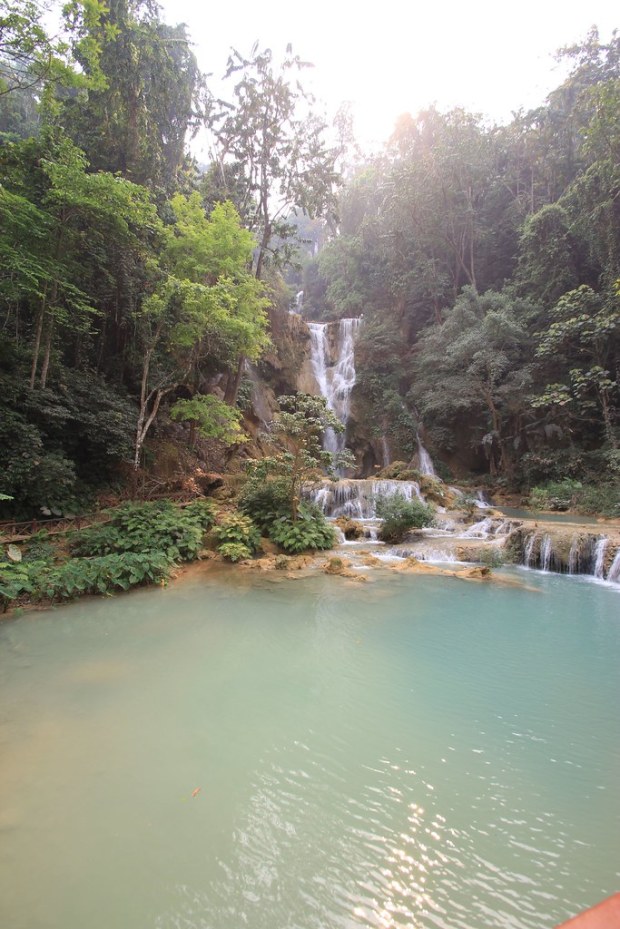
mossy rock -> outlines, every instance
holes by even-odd
[[[340,528],[344,535],[346,540],[356,540],[364,537],[364,527],[354,520],[350,518],[343,516],[335,520],[334,524]]]

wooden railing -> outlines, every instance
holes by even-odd
[[[108,522],[112,518],[108,510],[71,517],[48,518],[42,517],[24,521],[0,521],[0,544],[24,541],[37,532],[44,530],[50,535],[59,535],[72,529],[79,530],[87,528],[93,525]],[[176,493],[163,493],[149,497],[149,501],[160,499],[169,499],[180,506],[186,505],[193,500],[201,496],[196,494],[190,495],[186,492],[178,492]]]

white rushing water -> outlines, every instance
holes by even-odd
[[[536,534],[532,532],[532,534],[527,541],[524,551],[524,567],[531,567],[534,547],[536,540]]]
[[[389,444],[387,437],[384,434],[381,439],[381,443],[383,460],[383,467],[387,467],[391,461],[391,454]]]
[[[311,342],[311,360],[313,372],[321,394],[326,400],[328,408],[336,414],[346,428],[350,412],[350,396],[356,381],[354,350],[355,339],[361,322],[361,318],[347,318],[339,321],[335,362],[331,364],[329,345],[329,327],[333,324],[321,323],[309,323]],[[345,446],[345,433],[336,434],[333,430],[329,429],[325,432],[324,445],[327,450],[334,453],[342,451]]]
[[[593,574],[595,578],[602,579],[604,578],[604,568],[605,556],[609,541],[607,538],[603,537],[596,543],[594,554],[594,567]]]
[[[526,567],[539,569],[545,572],[555,571],[560,573],[566,572],[570,575],[581,575],[614,584],[620,583],[620,548],[616,550],[608,570],[606,566],[609,562],[608,553],[612,541],[606,536],[595,537],[581,532],[572,537],[566,562],[562,556],[563,545],[562,540],[554,539],[550,533],[546,533],[542,536],[535,529],[524,539],[522,564]],[[541,541],[537,552],[535,546]],[[496,535],[501,534],[498,528]]]
[[[552,541],[550,536],[547,533],[543,538],[541,545],[540,556],[541,567],[543,571],[549,571],[552,553]]]
[[[611,565],[608,573],[607,580],[612,583],[620,584],[620,548],[618,548],[613,561]]]
[[[408,501],[415,499],[425,502],[417,482],[411,481],[377,480],[344,480],[323,483],[306,488],[305,495],[318,505],[326,516],[337,518],[341,516],[357,519],[376,519],[376,498],[394,496],[398,494]]]
[[[476,494],[475,500],[477,508],[482,509],[487,509],[492,507],[492,504],[486,499],[485,494],[483,490],[478,490]]]
[[[579,538],[575,537],[572,541],[569,553],[568,566],[569,574],[574,574],[578,572],[579,562],[579,553],[580,549]]]
[[[419,434],[417,440],[418,450],[419,470],[422,475],[424,475],[436,478],[437,477],[431,456],[422,443]]]

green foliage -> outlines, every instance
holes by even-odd
[[[131,587],[147,583],[160,583],[169,577],[170,560],[164,553],[156,551],[124,552],[89,558],[75,558],[56,566],[49,567],[36,563],[28,566],[34,595],[51,600],[62,599],[69,599],[87,594],[109,594],[117,590],[127,590]]]
[[[504,550],[493,546],[487,546],[480,549],[478,553],[478,558],[481,563],[491,569],[503,567],[506,562],[506,554]]]
[[[10,562],[0,561],[0,604],[4,613],[11,601],[18,599],[22,594],[31,594],[34,588],[31,578],[30,566],[23,562]]]
[[[376,513],[383,520],[379,535],[382,541],[393,543],[401,542],[411,529],[418,529],[432,525],[433,521],[433,511],[430,507],[418,500],[407,500],[402,494],[398,493],[389,497],[378,497],[376,503]]]
[[[247,59],[234,49],[229,59],[226,77],[233,80],[233,102],[219,101],[219,108],[213,114],[213,127],[219,147],[219,163],[240,165],[243,177],[242,184],[246,224],[259,235],[255,269],[256,278],[261,278],[264,265],[269,261],[281,267],[290,262],[293,252],[290,240],[296,229],[282,218],[295,209],[313,216],[325,214],[333,205],[333,187],[338,179],[334,169],[336,152],[327,148],[324,138],[325,125],[311,112],[311,98],[301,85],[300,72],[309,65],[291,53],[290,45],[282,64],[275,64],[272,50],[255,47]]]
[[[288,514],[294,523],[298,517],[303,484],[318,469],[322,468],[333,474],[334,468],[351,466],[354,458],[347,449],[340,453],[332,453],[322,448],[322,435],[328,427],[339,433],[344,432],[344,427],[334,412],[328,409],[324,398],[299,393],[278,397],[280,411],[271,426],[279,450],[277,454],[247,463],[247,470],[252,487],[275,479],[278,484],[277,495],[281,502],[283,495],[282,488],[286,487],[288,502]]]
[[[202,395],[198,394],[189,400],[178,400],[170,409],[171,419],[188,422],[196,428],[201,437],[216,440],[227,446],[244,442],[248,438],[241,428],[242,414],[240,410],[232,407],[213,395]]]
[[[609,481],[583,486],[575,498],[575,508],[581,513],[599,515],[611,518],[620,518],[620,481],[616,480],[615,484]]]
[[[274,520],[269,527],[269,537],[288,554],[296,554],[310,550],[324,550],[333,548],[336,543],[336,535],[331,525],[326,521],[324,517],[313,508],[302,504],[299,509],[296,521],[292,520],[290,516],[281,516]]]
[[[174,562],[194,560],[201,549],[205,532],[214,522],[214,509],[209,501],[195,500],[183,509],[176,507],[168,501],[143,504],[128,504],[114,511],[111,522],[70,534],[71,551],[78,556],[55,564],[54,559],[58,552],[49,542],[45,532],[32,537],[26,548],[25,557],[21,563],[4,562],[0,563],[0,602],[5,610],[8,604],[25,594],[35,599],[66,599],[90,593],[109,593],[145,583],[158,583],[166,579]]]
[[[231,557],[229,552],[237,552],[240,547],[248,552],[247,558],[256,551],[260,543],[260,533],[249,517],[237,512],[233,512],[224,515],[214,527],[213,533],[218,543],[218,550],[227,557]],[[233,546],[232,550],[228,548],[223,552],[222,546]]]
[[[610,468],[608,474],[613,479],[585,484],[577,480],[566,478],[559,481],[548,481],[543,485],[534,487],[529,494],[528,504],[536,509],[564,511],[570,508],[581,513],[603,515],[609,517],[616,517],[620,515],[620,481]]]
[[[566,478],[560,481],[549,481],[545,485],[534,487],[530,494],[528,502],[531,507],[538,509],[557,510],[561,511],[567,509],[573,505],[578,492],[582,489],[582,484],[578,481]]]
[[[218,551],[225,559],[233,562],[237,562],[241,560],[246,560],[251,558],[253,554],[253,550],[246,545],[240,542],[224,542],[218,546]]]
[[[285,479],[281,478],[264,479],[262,475],[259,475],[252,469],[239,495],[239,508],[250,517],[262,532],[266,532],[275,520],[286,515],[289,511],[289,497],[290,489]]]
[[[83,530],[72,537],[71,549],[77,555],[90,556],[120,553],[161,552],[171,561],[190,561],[195,559],[203,546],[204,535],[214,522],[214,510],[209,501],[195,501],[183,509],[175,506],[169,500],[151,503],[127,504],[114,510],[110,522]]]

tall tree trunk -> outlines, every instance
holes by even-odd
[[[40,385],[42,389],[46,388],[47,379],[49,370],[53,332],[55,320],[53,315],[49,317],[49,319],[46,334],[44,356],[41,373]]]
[[[237,401],[238,392],[246,361],[245,356],[241,356],[238,362],[236,372],[230,371],[228,376],[224,400],[229,406],[235,406]]]
[[[45,312],[45,296],[38,311],[36,322],[35,337],[35,341],[33,349],[31,369],[29,384],[30,389],[34,389],[38,364],[40,348]]]
[[[613,427],[610,407],[608,394],[606,390],[603,390],[599,392],[606,436],[607,440],[613,449],[617,449],[617,443]]]

